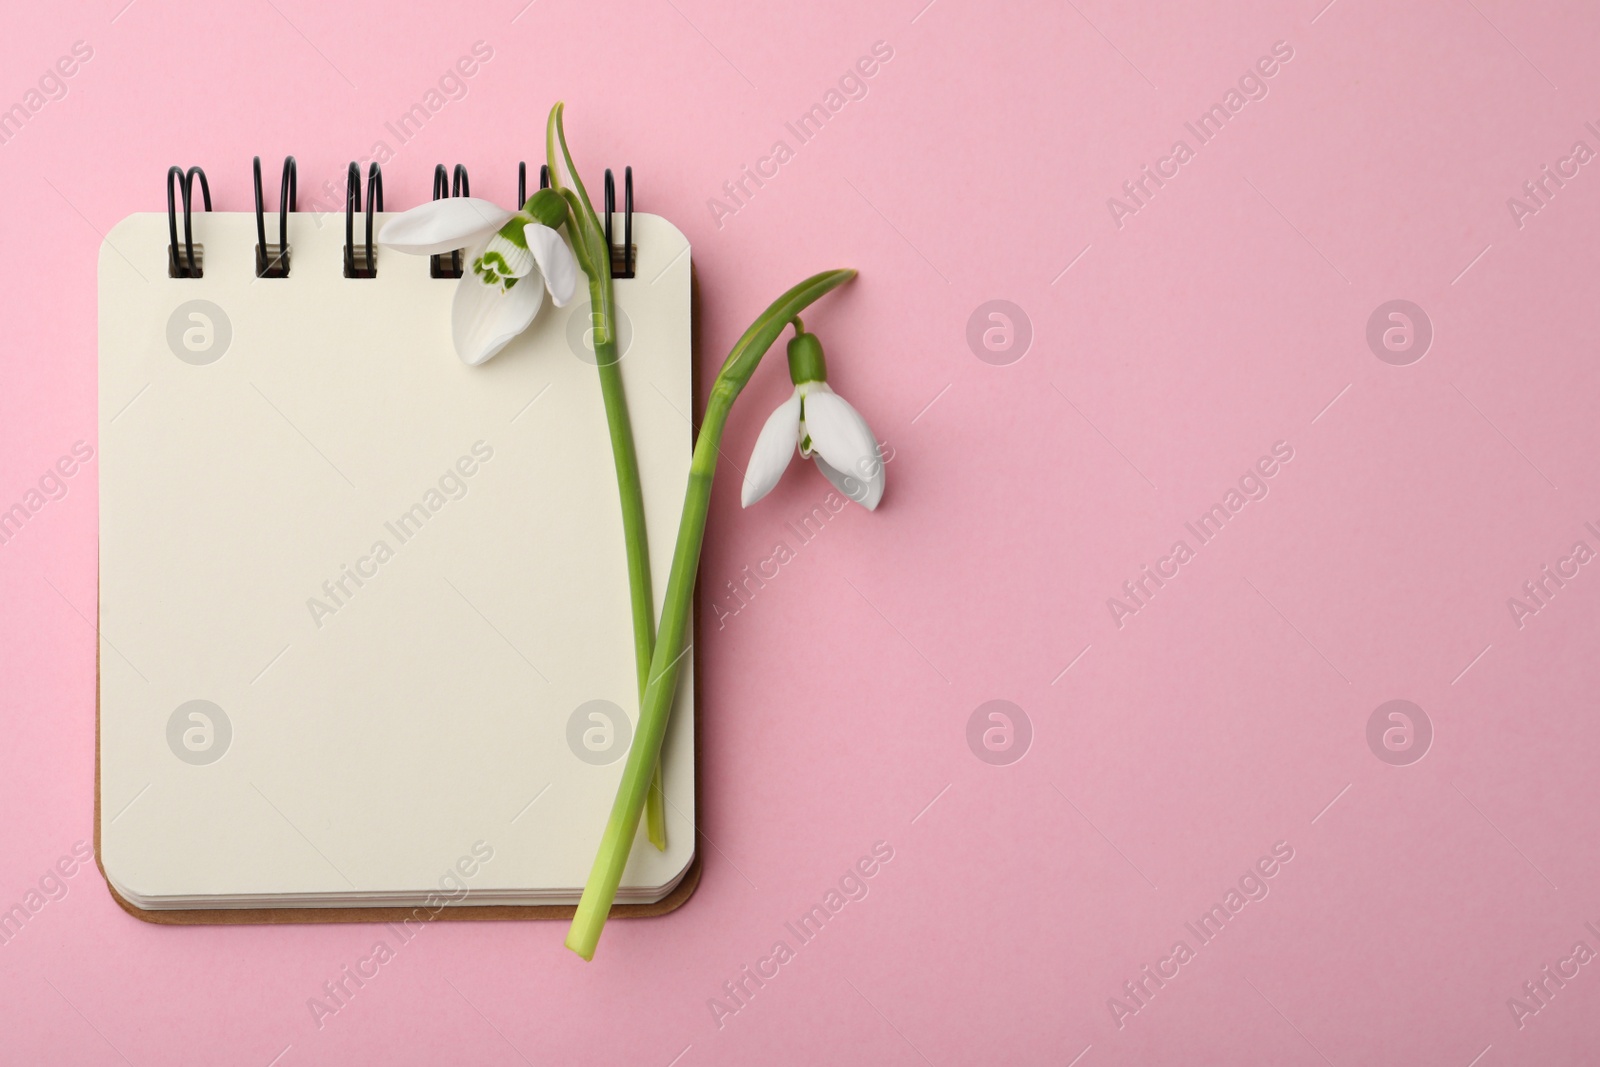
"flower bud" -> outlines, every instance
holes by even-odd
[[[796,321],[796,335],[788,342],[787,353],[791,379],[796,385],[811,382],[826,382],[826,365],[822,347],[816,335],[805,332]]]

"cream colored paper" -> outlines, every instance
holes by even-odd
[[[429,278],[428,259],[380,250],[376,280],[342,277],[343,218],[291,214],[289,278],[255,278],[253,214],[196,214],[203,278],[169,279],[165,214],[131,215],[110,232],[100,254],[100,603],[101,857],[113,887],[142,909],[422,902],[443,885],[471,905],[574,902],[586,876],[623,766],[617,733],[586,714],[572,746],[568,722],[581,705],[608,700],[635,726],[637,702],[621,519],[597,375],[585,343],[586,289],[564,310],[547,304],[531,329],[485,366],[464,367],[451,350],[449,313],[456,282]],[[622,364],[640,460],[659,609],[691,452],[690,256],[686,238],[663,218],[634,215],[638,277],[615,282],[627,345]],[[663,752],[670,848],[662,854],[639,838],[618,900],[661,899],[689,867],[695,846],[692,654]],[[232,737],[206,707],[173,714],[193,700],[223,709]]]

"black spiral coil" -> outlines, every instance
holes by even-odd
[[[297,209],[297,168],[294,156],[286,156],[283,164],[279,216],[279,242],[274,246],[269,246],[266,240],[260,156],[255,156],[253,162],[254,200],[258,241],[256,247],[256,277],[261,278],[288,278],[290,266],[290,252],[287,237],[288,213]]]
[[[364,258],[357,256],[354,241],[354,215],[361,207],[360,168],[353,160],[347,170],[345,243],[344,250],[344,277],[354,279],[373,279],[377,277],[377,261],[374,243],[374,212],[383,210],[383,185],[380,165],[376,161],[370,164],[367,181],[366,221]]]
[[[193,231],[193,185],[198,178],[204,211],[213,210],[207,175],[200,166],[171,166],[166,177],[169,232],[168,276],[172,278],[202,278],[204,266],[203,246],[196,248]],[[382,170],[377,161],[370,164],[367,175],[364,242],[358,246],[355,240],[355,215],[363,210],[360,166],[352,160],[347,167],[344,260],[344,277],[354,279],[373,279],[378,275],[373,216],[384,210]],[[278,242],[268,244],[260,156],[255,156],[252,165],[256,226],[255,271],[258,278],[288,278],[291,266],[291,251],[288,241],[288,214],[297,210],[298,180],[296,157],[285,156],[280,185]],[[604,173],[604,229],[614,279],[635,278],[636,249],[633,243],[633,178],[631,165],[626,167],[623,182],[623,241],[619,249],[614,241],[613,221],[616,210],[615,176],[609,168]],[[450,173],[443,164],[436,165],[433,181],[433,199],[471,195],[467,168],[458,162]],[[430,275],[435,278],[460,278],[464,272],[462,251],[430,256]],[[519,161],[517,183],[518,210],[527,203],[527,164]],[[539,189],[550,188],[549,167],[540,165]],[[183,235],[180,246],[178,230],[178,203],[182,199]]]
[[[436,164],[433,180],[433,199],[438,200],[447,196],[470,197],[470,186],[467,168],[459,163],[454,166],[453,176],[448,176],[444,164]],[[463,273],[463,256],[460,249],[430,256],[430,276],[435,279],[446,278],[460,278]]]
[[[208,181],[203,170],[197,166],[190,167],[186,173],[180,166],[171,166],[167,178],[167,196],[169,223],[169,278],[202,278],[202,264],[195,254],[191,214],[193,181],[198,177],[200,183],[205,211],[210,212],[212,207]],[[176,206],[176,191],[180,186],[183,209],[184,253],[180,258],[178,247]]]

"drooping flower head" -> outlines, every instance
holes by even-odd
[[[795,452],[811,460],[841,493],[872,511],[879,505],[885,488],[885,473],[879,445],[863,417],[827,384],[825,360],[820,342],[795,318],[795,335],[788,344],[788,361],[795,392],[769,416],[758,437],[742,486],[742,506],[748,507],[769,493],[787,468]]]
[[[566,306],[576,291],[580,271],[571,250],[555,229],[566,219],[566,203],[551,190],[540,190],[517,212],[508,211],[486,200],[470,197],[442,197],[409,210],[389,220],[378,235],[382,246],[413,255],[435,255],[466,249],[467,265],[458,284],[452,310],[452,335],[458,355],[469,366],[484,363],[529,326],[540,309],[547,289],[556,307]]]

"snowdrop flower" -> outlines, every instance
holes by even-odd
[[[788,343],[788,360],[795,393],[771,414],[757,438],[742,487],[742,506],[747,507],[764,497],[777,484],[797,448],[802,458],[812,458],[820,470],[841,493],[872,511],[878,506],[885,488],[884,466],[877,441],[861,414],[828,386],[823,351],[815,335],[806,333],[799,319],[794,320],[797,335]]]
[[[452,312],[452,334],[457,353],[468,366],[486,362],[529,326],[542,304],[547,288],[556,307],[563,307],[574,297],[580,272],[573,254],[555,228],[566,219],[566,203],[549,190],[541,190],[518,212],[509,212],[486,200],[469,197],[437,198],[386,221],[378,237],[383,246],[412,255],[435,255],[466,248],[466,267],[457,286]]]

